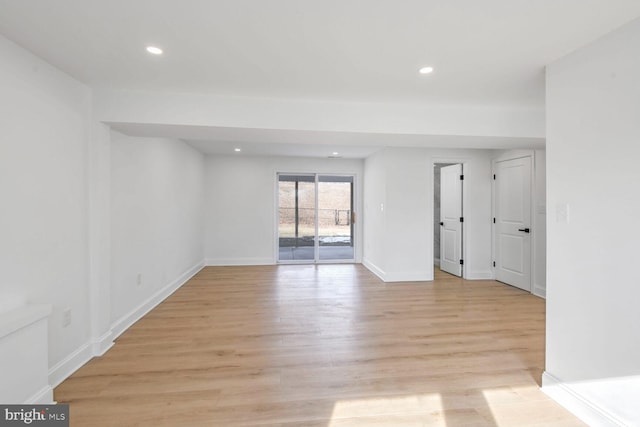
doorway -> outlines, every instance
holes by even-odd
[[[434,264],[443,271],[462,278],[463,264],[462,250],[463,228],[463,165],[459,163],[434,163]]]
[[[278,173],[278,263],[355,262],[354,234],[355,214],[353,210],[354,202],[354,175],[288,174]]]

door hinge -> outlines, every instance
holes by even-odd
[[[493,174],[493,180],[496,180],[496,174]]]
[[[464,262],[461,258],[460,261],[460,265],[464,265]]]
[[[464,222],[464,218],[462,217],[460,217],[459,220],[461,223]]]
[[[493,261],[493,267],[497,266],[496,265],[495,261]]]
[[[464,175],[460,175],[460,180],[464,180]]]
[[[493,221],[494,225],[496,223],[496,219],[494,216]]]

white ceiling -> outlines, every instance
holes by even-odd
[[[0,33],[92,87],[165,92],[179,92],[275,98],[318,99],[338,101],[544,107],[544,65],[640,16],[640,0],[189,0],[0,0]],[[162,57],[152,57],[143,50],[148,43],[160,46],[166,51]],[[433,65],[437,71],[427,77],[416,72],[422,65]],[[218,139],[219,144],[236,142]],[[272,137],[264,133],[253,137]],[[231,139],[247,137],[242,133]]]

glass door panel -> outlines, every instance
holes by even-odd
[[[278,219],[279,261],[315,261],[316,214],[316,188],[315,175],[278,175]]]
[[[318,224],[318,259],[323,261],[330,260],[354,260],[353,219],[353,176],[338,176],[320,175],[318,179],[318,208],[317,212]]]

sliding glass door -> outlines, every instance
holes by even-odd
[[[353,211],[354,197],[354,177],[341,175],[293,174],[278,174],[278,262],[330,262],[341,261],[346,262],[354,260],[354,215]]]

